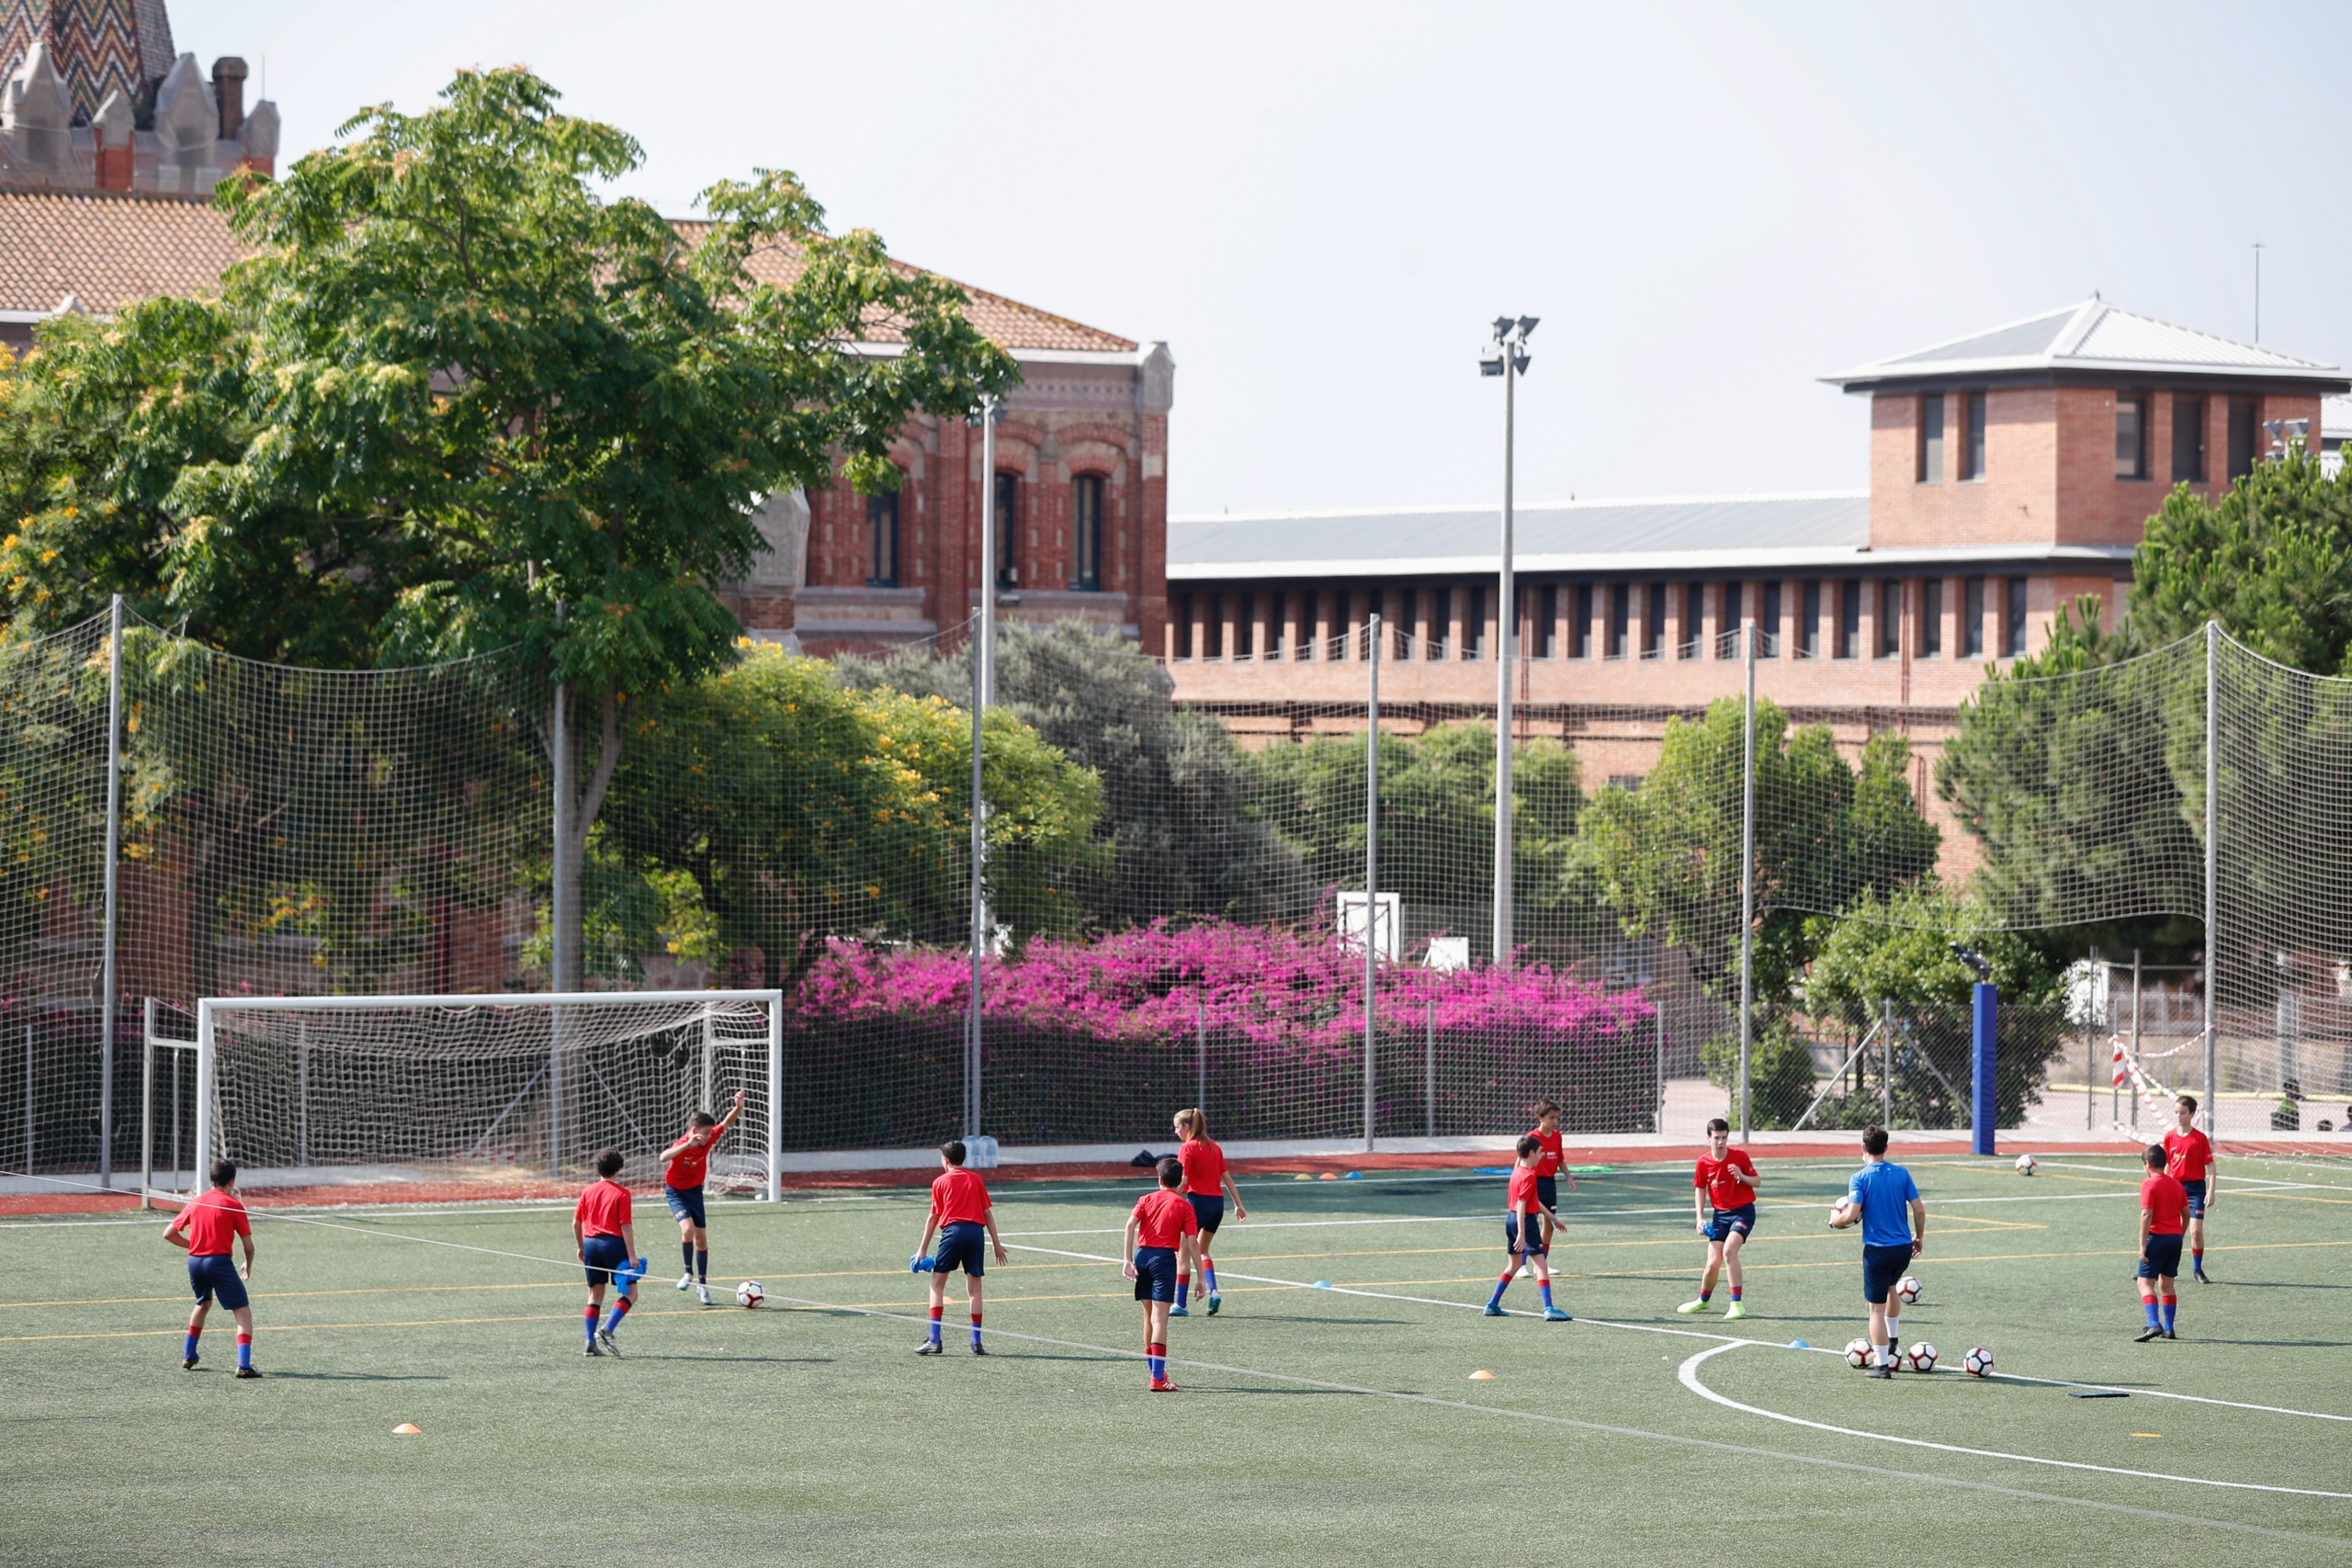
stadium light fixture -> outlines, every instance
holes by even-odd
[[[1962,943],[1954,942],[1949,944],[1951,953],[1972,970],[1980,981],[1989,981],[1992,976],[1992,965],[1984,956],[1973,949]]]
[[[1524,343],[1532,334],[1540,321],[1540,318],[1530,316],[1521,316],[1517,319],[1517,337],[1519,342]]]

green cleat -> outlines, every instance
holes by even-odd
[[[1679,1314],[1688,1315],[1700,1314],[1705,1310],[1709,1304],[1707,1299],[1702,1297],[1681,1304],[1676,1309]]]
[[[1739,1321],[1747,1315],[1747,1310],[1743,1302],[1735,1300],[1728,1306],[1724,1314],[1725,1321]]]

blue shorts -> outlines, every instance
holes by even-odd
[[[1557,1211],[1557,1188],[1555,1177],[1539,1175],[1536,1179],[1537,1193],[1539,1200],[1545,1208]]]
[[[1505,1232],[1507,1250],[1516,1255],[1523,1253],[1520,1242],[1520,1215],[1516,1211],[1505,1215]],[[1548,1246],[1540,1241],[1540,1230],[1534,1235],[1531,1235],[1528,1245],[1523,1250],[1526,1256],[1548,1255]]]
[[[1707,1228],[1707,1239],[1713,1243],[1723,1243],[1735,1234],[1744,1236],[1751,1235],[1757,1221],[1757,1206],[1752,1203],[1734,1209],[1712,1209],[1712,1221]]]
[[[230,1254],[190,1256],[187,1265],[191,1287],[198,1301],[202,1303],[217,1297],[220,1305],[232,1311],[245,1309],[249,1303],[246,1283],[239,1274]]]
[[[2167,1235],[2151,1235],[2146,1239],[2143,1256],[2135,1268],[2135,1278],[2144,1280],[2177,1277],[2184,1239],[2180,1234]]]
[[[1137,1271],[1135,1285],[1135,1299],[1140,1302],[1165,1302],[1172,1303],[1176,1298],[1177,1250],[1170,1247],[1139,1247],[1133,1258]]]
[[[2192,1180],[2183,1180],[2182,1184],[2187,1197],[2188,1216],[2202,1219],[2205,1211],[2207,1182],[2204,1178]]]
[[[707,1226],[705,1213],[705,1193],[703,1188],[677,1189],[665,1185],[663,1190],[667,1206],[673,1217],[682,1222],[689,1221],[697,1227]]]
[[[622,1238],[616,1235],[586,1235],[581,1248],[581,1256],[585,1270],[586,1282],[594,1288],[611,1283],[611,1270],[628,1265],[629,1261]]]
[[[1204,1237],[1214,1235],[1221,1224],[1225,1211],[1225,1198],[1221,1195],[1187,1194],[1188,1201],[1194,1213],[1199,1231]]]
[[[985,1271],[986,1227],[979,1222],[962,1221],[947,1224],[940,1231],[933,1258],[933,1271],[943,1276],[961,1267],[972,1278],[982,1278]]]
[[[1908,1243],[1884,1246],[1865,1245],[1863,1249],[1864,1301],[1871,1304],[1885,1303],[1915,1257]]]

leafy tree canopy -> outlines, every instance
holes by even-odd
[[[1926,878],[1885,895],[1868,890],[1841,915],[1814,918],[1807,936],[1816,953],[1805,982],[1805,1007],[1817,1018],[1838,1018],[1859,1029],[1879,1017],[1882,1002],[1892,999],[1899,1010],[1969,1005],[1977,976],[1951,950],[1957,942],[1986,959],[2005,1003],[2038,1003],[2057,999],[2063,993],[2064,972],[2018,934],[2000,929],[1985,906],[1956,894],[1937,879]]]

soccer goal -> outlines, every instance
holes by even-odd
[[[339,1184],[363,1180],[488,1183],[505,1173],[576,1176],[606,1146],[623,1151],[639,1179],[696,1109],[722,1114],[739,1090],[745,1094],[743,1116],[710,1164],[711,1178],[777,1198],[780,1137],[770,1109],[780,1096],[782,992],[770,990],[471,995],[205,998],[190,1012],[148,1006],[141,1159],[152,1189],[158,1133],[172,1143],[170,1167],[194,1185],[209,1159],[225,1155],[256,1185]],[[158,1105],[159,1077],[179,1085],[185,1066],[191,1132],[183,1167],[180,1092]]]

